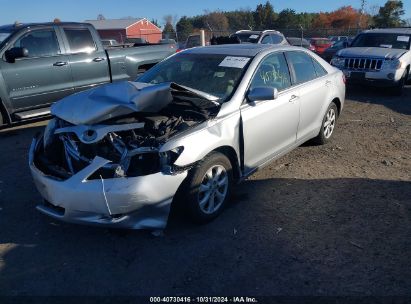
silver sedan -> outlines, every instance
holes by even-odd
[[[229,198],[233,183],[241,181],[261,167],[311,139],[323,145],[332,138],[338,117],[342,111],[345,95],[345,80],[343,74],[313,53],[299,47],[259,45],[222,45],[190,49],[174,55],[155,66],[134,82],[113,83],[67,97],[53,105],[51,111],[54,117],[47,126],[43,135],[34,139],[30,151],[29,163],[35,184],[45,200],[36,208],[51,217],[68,222],[137,229],[160,229],[166,226],[171,204],[181,203],[190,218],[200,223],[210,221],[220,214]]]

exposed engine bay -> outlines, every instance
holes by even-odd
[[[96,99],[92,100],[94,106],[88,108],[90,120],[99,121],[91,124],[86,119],[85,113],[82,112],[84,124],[74,124],[65,120],[65,115],[60,113],[65,106],[60,104],[54,112],[55,117],[51,120],[45,130],[42,143],[38,148],[34,161],[37,167],[46,174],[63,180],[72,176],[90,164],[97,155],[111,161],[88,178],[91,179],[129,177],[141,176],[161,172],[169,174],[175,174],[188,168],[179,168],[173,165],[175,161],[183,151],[184,147],[179,147],[170,151],[159,153],[161,146],[175,135],[185,131],[215,116],[218,112],[220,105],[202,94],[174,84],[168,84],[167,90],[171,97],[162,107],[159,111],[153,112],[153,105],[159,97],[158,90],[165,90],[164,85],[159,86],[157,91],[154,85],[137,89],[139,94],[143,91],[151,91],[143,97],[136,98],[133,103],[119,109],[120,102],[112,101],[111,106],[116,106],[115,111],[105,111],[103,115],[96,105]],[[135,106],[140,107],[138,111],[125,109],[129,109]],[[144,106],[137,101],[144,99]],[[77,100],[85,95],[77,94]],[[68,120],[73,121],[71,111]],[[75,105],[71,102],[69,110]],[[83,108],[88,105],[81,104]]]

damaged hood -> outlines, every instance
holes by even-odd
[[[52,105],[51,110],[51,114],[60,118],[74,125],[95,124],[105,120],[137,112],[150,112],[154,113],[159,111],[168,105],[173,99],[170,87],[171,83],[153,84],[125,81],[127,82],[118,82],[105,85],[69,96]]]
[[[377,47],[353,47],[344,49],[338,51],[337,55],[343,57],[365,57],[363,58],[373,57],[387,59],[397,59],[403,55],[408,50]]]

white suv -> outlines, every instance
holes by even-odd
[[[411,37],[411,28],[391,28],[389,29],[378,29],[368,30],[363,32],[357,36],[348,48],[340,50],[331,61],[332,65],[342,70],[346,77],[348,83],[354,83],[367,84],[379,86],[391,87],[393,91],[396,95],[401,95],[405,84],[410,78],[411,53],[410,49]]]

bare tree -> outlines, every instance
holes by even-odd
[[[208,11],[205,11],[205,23],[211,32],[219,32],[223,34],[228,31],[229,24],[228,21],[227,17],[221,12],[217,11],[212,12]]]

